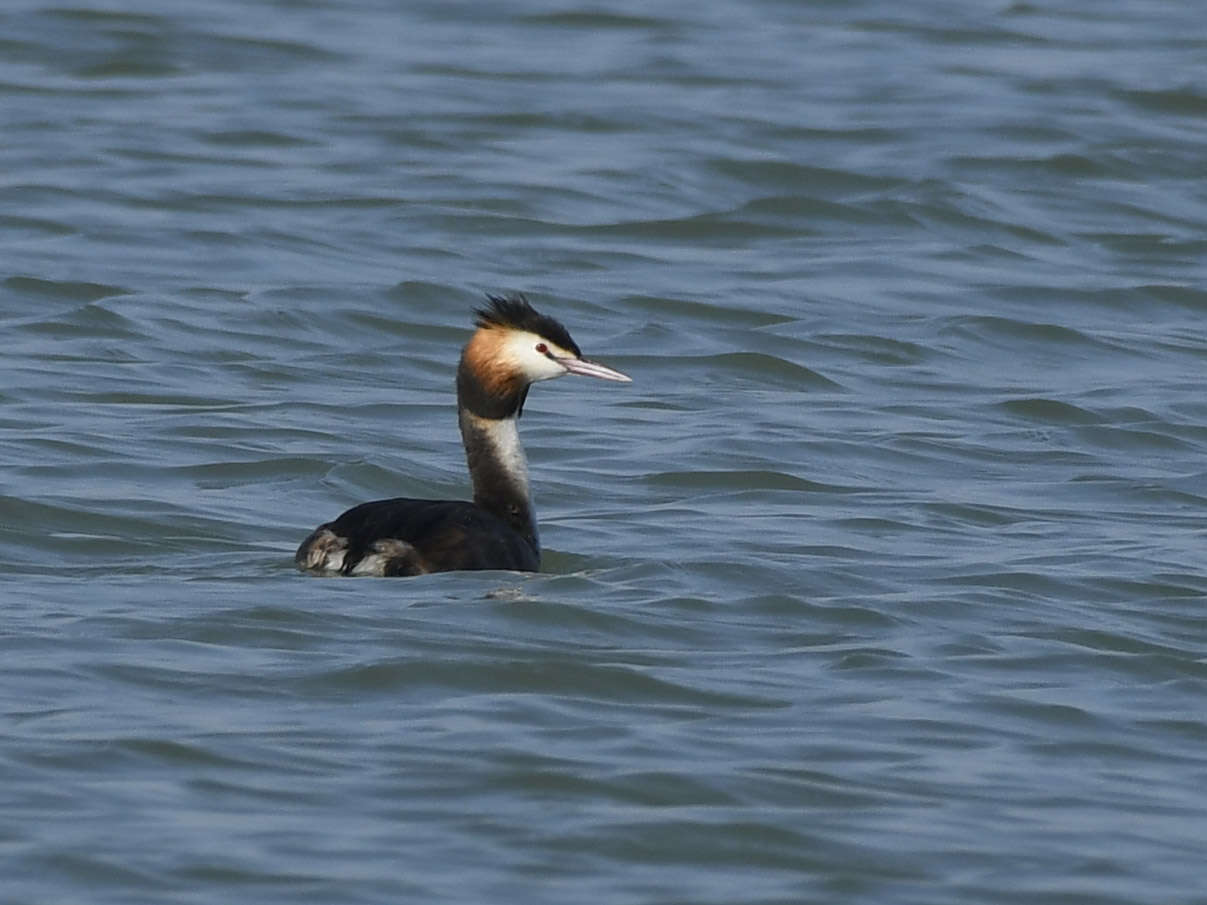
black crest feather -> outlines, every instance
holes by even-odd
[[[527,331],[540,336],[580,357],[581,351],[564,326],[554,318],[538,313],[521,293],[504,297],[488,295],[489,306],[475,310],[475,326],[482,328],[501,327]]]

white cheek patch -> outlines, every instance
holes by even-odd
[[[565,368],[549,358],[547,353],[537,351],[537,347],[543,345],[549,353],[558,356],[567,357],[572,354],[532,332],[516,332],[508,336],[504,344],[504,355],[507,361],[512,362],[522,371],[529,381],[535,382],[563,376],[566,372]]]

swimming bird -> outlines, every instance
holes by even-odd
[[[487,296],[489,305],[475,311],[475,331],[462,351],[456,378],[459,423],[473,490],[473,502],[397,498],[364,503],[347,510],[335,520],[320,525],[300,544],[294,559],[302,571],[330,575],[407,576],[442,571],[486,569],[536,571],[541,567],[538,530],[530,494],[526,461],[516,426],[531,384],[571,374],[628,383],[631,377],[583,357],[580,349],[561,322],[536,311],[522,295],[506,297]]]

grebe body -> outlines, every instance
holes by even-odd
[[[583,358],[578,346],[559,322],[535,311],[521,295],[508,298],[488,296],[490,305],[476,311],[475,332],[462,352],[456,380],[459,423],[473,488],[473,502],[397,498],[359,504],[314,530],[300,545],[294,559],[302,571],[331,575],[407,576],[441,571],[494,569],[536,572],[540,566],[539,536],[529,489],[527,465],[516,427],[531,383],[571,374],[623,382],[631,380],[626,375]]]

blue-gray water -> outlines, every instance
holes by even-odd
[[[1207,398],[1206,30],[1197,4],[1159,2],[545,2],[396,4],[381,0],[12,1],[0,15],[0,903],[593,903],[1207,903]],[[547,553],[543,575],[445,574],[410,580],[318,580],[294,572],[291,552],[311,527],[356,502],[393,495],[463,497],[466,484],[452,407],[452,367],[485,291],[521,291],[566,323],[586,353],[632,374],[631,387],[569,379],[535,387],[522,420]]]

